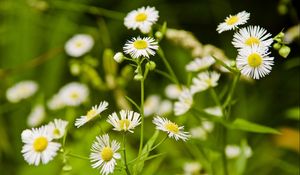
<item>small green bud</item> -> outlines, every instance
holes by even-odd
[[[158,30],[155,34],[155,36],[158,40],[162,39],[163,35],[163,33],[159,31]]]
[[[291,50],[290,47],[289,47],[285,45],[284,45],[280,48],[279,53],[282,57],[287,58],[287,57],[289,54]]]
[[[81,70],[81,68],[79,64],[77,63],[71,63],[70,68],[70,70],[71,74],[75,76],[80,74]]]
[[[138,81],[142,80],[143,78],[144,77],[140,74],[138,74],[134,76],[134,79]]]
[[[72,170],[72,166],[70,165],[64,165],[62,169],[64,171],[71,171]]]
[[[146,68],[148,68],[150,70],[154,70],[156,67],[156,63],[152,61],[151,61],[147,63],[146,64]]]
[[[121,63],[124,59],[124,57],[123,53],[119,52],[118,52],[114,55],[113,59],[114,57],[114,59],[117,63]]]
[[[275,50],[279,50],[281,48],[281,44],[279,43],[275,43],[274,45],[273,43],[273,47]]]

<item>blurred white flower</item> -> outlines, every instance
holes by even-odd
[[[171,101],[167,100],[163,100],[162,102],[161,100],[157,113],[159,115],[166,115],[172,112],[173,108],[173,105]]]
[[[22,100],[30,97],[35,94],[38,89],[38,84],[35,82],[30,80],[26,80],[17,83],[11,87],[6,91],[6,96],[8,101],[12,103],[17,103]]]
[[[184,170],[184,175],[200,175],[200,172],[202,168],[201,164],[198,162],[189,162],[185,163],[183,168]]]
[[[240,49],[236,62],[238,68],[241,72],[244,75],[255,79],[259,79],[263,77],[271,72],[272,66],[274,63],[274,57],[269,57],[270,52],[268,52],[266,47],[260,47],[256,45],[253,45],[252,47]]]
[[[193,102],[193,96],[189,89],[184,89],[180,95],[178,101],[175,102],[174,107],[174,111],[175,115],[182,115],[186,113],[192,106]]]
[[[63,137],[65,133],[66,128],[68,124],[68,121],[67,121],[60,119],[54,119],[54,122],[50,122],[47,126],[48,126],[48,129],[49,133],[53,139],[59,139]]]
[[[197,72],[201,70],[207,69],[208,68],[215,63],[215,60],[210,56],[205,56],[207,57],[200,58],[196,58],[187,64],[186,67],[185,67],[188,72]]]
[[[158,12],[154,7],[141,7],[140,9],[134,10],[127,14],[127,15],[124,20],[124,25],[129,29],[134,29],[134,30],[138,28],[143,33],[149,33],[153,24],[155,24],[159,17]]]
[[[225,31],[236,29],[239,25],[245,24],[250,17],[250,13],[246,12],[247,11],[242,11],[235,15],[229,15],[225,20],[225,22],[219,24],[217,28],[217,32],[220,33],[224,32]]]
[[[149,116],[154,114],[157,113],[158,110],[160,106],[160,102],[161,102],[160,96],[154,94],[149,96],[148,96],[145,101],[144,104],[144,114],[145,116]]]
[[[195,77],[192,79],[193,83],[191,86],[191,93],[195,94],[195,93],[203,91],[208,89],[208,88],[217,86],[218,85],[217,81],[218,82],[220,75],[220,74],[214,71],[210,72],[206,71],[207,72],[202,72],[197,75],[197,77]]]
[[[89,93],[89,91],[86,85],[76,82],[73,82],[69,83],[60,89],[59,94],[62,101],[65,105],[70,106],[77,106],[81,104],[87,100]]]
[[[56,155],[61,145],[59,143],[53,142],[52,143],[52,138],[49,133],[48,130],[47,126],[43,126],[39,128],[34,128],[30,130],[28,129],[23,131],[21,135],[22,140],[24,144],[22,148],[22,153],[24,158],[30,165],[33,164],[36,166],[40,164],[41,161],[44,165],[45,164],[52,160]]]
[[[120,119],[118,116],[116,112],[115,112],[108,116],[107,122],[111,124],[114,127],[113,130],[120,131],[128,131],[132,133],[133,133],[133,129],[140,124],[140,119],[141,121],[140,115],[139,113],[132,111],[125,110],[121,110],[119,113],[120,115]]]
[[[118,52],[114,55],[113,59],[118,63],[120,63],[124,60],[124,56],[122,52]]]
[[[108,134],[103,134],[105,135],[98,136],[97,135],[96,140],[93,144],[91,149],[90,160],[92,164],[92,168],[97,168],[97,169],[101,168],[100,173],[106,175],[107,175],[114,172],[114,169],[117,163],[116,160],[121,158],[121,155],[116,151],[118,151],[120,147],[120,142],[119,144],[116,140],[112,140],[110,143],[110,139]]]
[[[189,136],[190,137],[189,133],[184,131],[184,126],[179,126],[175,123],[174,123],[167,119],[158,116],[153,119],[153,123],[156,125],[156,129],[159,130],[166,132],[167,132],[169,138],[175,138],[176,141],[180,139],[184,141],[188,140]]]
[[[207,136],[207,131],[201,126],[196,126],[198,127],[191,128],[190,130],[191,136],[191,138],[203,140],[206,140]]]
[[[182,88],[179,86],[175,84],[169,84],[165,89],[165,94],[168,98],[173,99],[178,99],[180,95],[182,92]]]
[[[221,107],[217,106],[213,107],[209,107],[204,109],[205,112],[212,115],[219,117],[222,117],[222,111]]]
[[[138,38],[133,37],[132,40],[128,40],[123,48],[123,49],[126,54],[130,54],[132,58],[146,57],[149,58],[151,54],[153,56],[154,56],[156,52],[154,51],[158,50],[158,44],[155,40],[155,39],[150,37],[146,37],[140,38],[142,37],[136,37]]]
[[[225,149],[225,153],[227,157],[227,158],[232,159],[237,157],[241,154],[241,150],[239,146],[235,145],[227,145]]]
[[[75,124],[76,127],[78,128],[85,124],[86,123],[91,120],[102,112],[107,109],[108,103],[109,102],[103,101],[98,105],[93,106],[91,110],[88,111],[86,115],[82,116],[81,117],[76,119]]]
[[[214,128],[214,123],[210,121],[202,121],[202,123],[201,123],[203,128],[208,132],[212,132],[212,131]]]
[[[92,49],[93,45],[94,45],[94,41],[93,39],[90,35],[86,34],[78,34],[76,35],[75,35],[70,39],[66,42],[65,46],[65,50],[68,55],[74,57],[79,57],[83,55]]]
[[[63,101],[60,94],[55,94],[47,103],[47,107],[51,110],[58,110],[64,108],[66,105]]]
[[[46,116],[45,109],[43,105],[40,104],[35,106],[34,107],[31,111],[27,119],[27,125],[30,127],[35,127],[41,124],[45,118]]]

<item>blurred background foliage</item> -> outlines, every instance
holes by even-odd
[[[251,14],[248,24],[262,26],[275,36],[279,32],[299,23],[299,13],[295,7],[300,3],[296,0],[267,0],[263,1],[255,0],[228,0],[224,1],[214,0],[88,0],[0,0],[0,136],[0,171],[2,175],[33,175],[42,174],[47,175],[60,174],[62,165],[59,161],[53,161],[46,165],[35,167],[27,165],[20,152],[22,146],[20,134],[26,127],[26,119],[32,107],[38,100],[43,102],[50,98],[62,85],[79,78],[70,74],[69,67],[70,59],[63,51],[64,43],[73,35],[79,33],[90,33],[94,38],[96,43],[90,55],[97,60],[99,65],[95,70],[104,78],[106,72],[103,61],[105,49],[111,49],[115,52],[121,51],[125,41],[133,36],[141,35],[136,31],[127,30],[123,24],[123,17],[131,10],[147,5],[156,7],[160,14],[159,23],[167,22],[168,27],[191,31],[202,44],[212,44],[224,50],[227,56],[234,59],[237,53],[231,44],[232,32],[226,32],[220,35],[215,30],[219,22],[223,21],[226,16],[245,10]],[[243,118],[281,130],[281,135],[273,135],[249,133],[234,130],[229,133],[228,138],[229,143],[239,144],[243,138],[247,138],[249,144],[253,150],[253,155],[248,161],[244,174],[251,175],[294,175],[299,174],[299,123],[299,75],[300,71],[299,38],[291,44],[292,51],[288,58],[281,58],[274,50],[272,54],[275,58],[275,65],[270,75],[260,80],[250,82],[244,81],[239,84],[236,95],[237,101],[233,109],[233,117]],[[184,162],[195,159],[193,149],[180,142],[169,140],[159,147],[159,152],[168,152],[165,156],[154,160],[147,163],[143,174],[154,174],[158,175],[183,173],[182,166]],[[31,79],[39,82],[40,90],[36,98],[16,104],[9,104],[5,98],[5,90],[16,82],[27,79]],[[191,55],[186,51],[163,39],[161,44],[170,62],[181,82],[185,82],[184,65],[192,59]],[[72,151],[77,152],[83,155],[88,155],[91,143],[99,131],[96,126],[90,129],[71,130],[72,134],[70,140],[77,140],[72,145]],[[101,100],[107,100],[112,104],[119,103],[111,97],[117,92],[113,90],[99,90],[92,88],[92,98],[85,108],[54,113],[49,112],[46,120],[49,121],[57,116],[62,118],[69,113],[76,115],[82,114],[89,105],[97,103]],[[146,83],[146,96],[153,93],[163,95],[164,87],[171,82],[157,74],[151,73]],[[70,158],[69,162],[74,170],[65,174],[98,174],[97,170],[91,168],[89,162]],[[127,95],[138,101],[139,96],[137,92],[139,88],[138,82],[129,79],[128,85],[124,87]],[[129,145],[130,152],[129,159],[134,159],[135,148],[138,143],[138,138]],[[165,69],[156,55],[153,59],[157,64],[158,69]],[[107,114],[119,109],[110,104],[110,108]],[[152,134],[153,126],[145,126],[152,131],[146,134],[149,138]],[[115,11],[112,13],[92,7],[102,8]],[[130,69],[124,75],[132,76]],[[109,125],[102,123],[103,127],[108,129]],[[124,68],[126,64],[121,64],[119,68]]]

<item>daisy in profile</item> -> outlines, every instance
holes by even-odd
[[[253,45],[258,45],[262,47],[270,47],[273,41],[272,37],[271,39],[271,34],[269,33],[263,28],[259,26],[249,26],[241,29],[237,32],[234,34],[232,43],[234,46],[235,47],[240,49],[246,47],[250,47]]]
[[[209,68],[209,67],[215,63],[215,60],[210,56],[205,56],[207,57],[200,58],[196,58],[186,65],[186,67],[185,67],[188,72],[197,72],[201,70]]]
[[[30,127],[35,127],[41,124],[42,123],[46,116],[46,114],[44,106],[40,104],[39,104],[35,106],[34,107],[31,111],[27,119],[27,125]]]
[[[68,125],[68,121],[67,121],[60,119],[54,119],[54,122],[50,122],[47,126],[48,126],[49,135],[50,133],[51,137],[55,139],[59,139],[63,137],[65,133],[67,125]]]
[[[189,89],[184,89],[181,93],[179,97],[178,101],[175,102],[174,107],[174,111],[175,115],[182,115],[186,113],[191,107],[193,103],[193,96]]]
[[[167,119],[158,116],[153,119],[153,123],[156,125],[156,129],[166,132],[170,138],[174,138],[176,141],[180,139],[184,141],[188,140],[189,136],[190,137],[189,133],[184,131],[184,126],[179,126],[175,123],[174,123]]]
[[[52,143],[52,138],[48,131],[48,130],[47,126],[43,126],[39,128],[34,128],[30,130],[28,129],[24,130],[21,135],[22,140],[25,145],[22,147],[22,151],[24,159],[31,165],[33,164],[36,166],[40,164],[40,163],[45,164],[52,160],[56,155],[61,145],[59,143],[53,142]]]
[[[154,56],[156,52],[155,52],[158,48],[158,44],[154,39],[150,37],[146,37],[142,38],[140,37],[136,37],[138,38],[134,38],[131,40],[126,42],[125,46],[123,47],[124,51],[126,54],[130,54],[132,58],[138,58],[142,56],[145,57],[149,58],[151,54],[153,56]]]
[[[242,11],[235,15],[230,15],[226,18],[224,22],[219,24],[217,28],[217,32],[220,33],[224,32],[225,31],[232,30],[236,28],[240,25],[241,25],[245,24],[250,17],[250,13],[246,12],[247,11]]]
[[[218,85],[218,83],[217,83],[220,77],[220,74],[214,71],[212,72],[205,71],[207,72],[202,72],[197,75],[197,77],[194,77],[192,80],[193,84],[191,86],[191,91],[193,94],[199,92],[206,90],[211,87],[214,87]]]
[[[93,144],[91,150],[90,159],[92,164],[92,168],[97,168],[99,169],[101,167],[100,173],[106,175],[113,173],[115,165],[117,164],[116,159],[120,159],[121,155],[116,151],[118,151],[120,147],[120,142],[119,144],[116,140],[112,140],[110,143],[110,139],[108,134],[104,134],[104,135],[96,137],[96,141]]]
[[[38,84],[35,82],[30,80],[26,80],[15,84],[15,85],[9,88],[6,92],[6,96],[8,101],[12,103],[17,103],[24,99],[26,99],[30,97],[35,94],[38,89]]]
[[[98,105],[93,106],[91,110],[88,111],[86,115],[82,116],[81,117],[76,119],[75,124],[76,127],[78,128],[85,124],[86,123],[91,120],[102,112],[107,109],[108,103],[109,102],[103,101]]]
[[[138,28],[142,33],[149,33],[153,24],[157,21],[159,17],[158,12],[154,7],[143,7],[136,10],[131,11],[125,18],[124,21],[124,25],[129,29],[134,29],[134,30]]]
[[[65,45],[65,50],[68,55],[74,57],[79,57],[83,55],[92,49],[94,42],[93,38],[89,35],[85,34],[77,34],[67,41]]]
[[[238,68],[241,72],[242,74],[255,79],[259,79],[263,77],[271,72],[272,66],[274,64],[273,57],[269,57],[270,52],[267,52],[267,48],[265,47],[260,47],[256,45],[252,45],[254,46],[248,48],[244,48],[239,51],[239,55],[237,57],[236,63]]]
[[[87,99],[89,92],[89,91],[86,85],[76,82],[71,82],[60,89],[59,93],[62,103],[68,106],[78,106],[87,100]]]
[[[108,116],[107,122],[111,124],[114,128],[113,130],[120,131],[124,131],[124,132],[128,131],[132,133],[133,133],[133,129],[140,124],[140,114],[136,112],[132,111],[125,110],[121,110],[119,113],[120,115],[120,119],[118,116],[116,112],[115,112]]]

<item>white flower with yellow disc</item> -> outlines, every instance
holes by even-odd
[[[140,115],[139,113],[132,111],[125,110],[121,110],[119,113],[120,115],[120,119],[118,116],[116,112],[115,112],[108,116],[107,122],[111,124],[114,128],[114,130],[119,131],[128,131],[132,133],[133,133],[133,129],[140,124],[140,119],[141,121]]]
[[[226,18],[224,22],[219,24],[217,28],[217,32],[220,33],[224,32],[225,31],[232,30],[236,28],[240,25],[245,24],[250,17],[250,13],[246,12],[247,11],[242,11],[235,15],[230,15]]]

